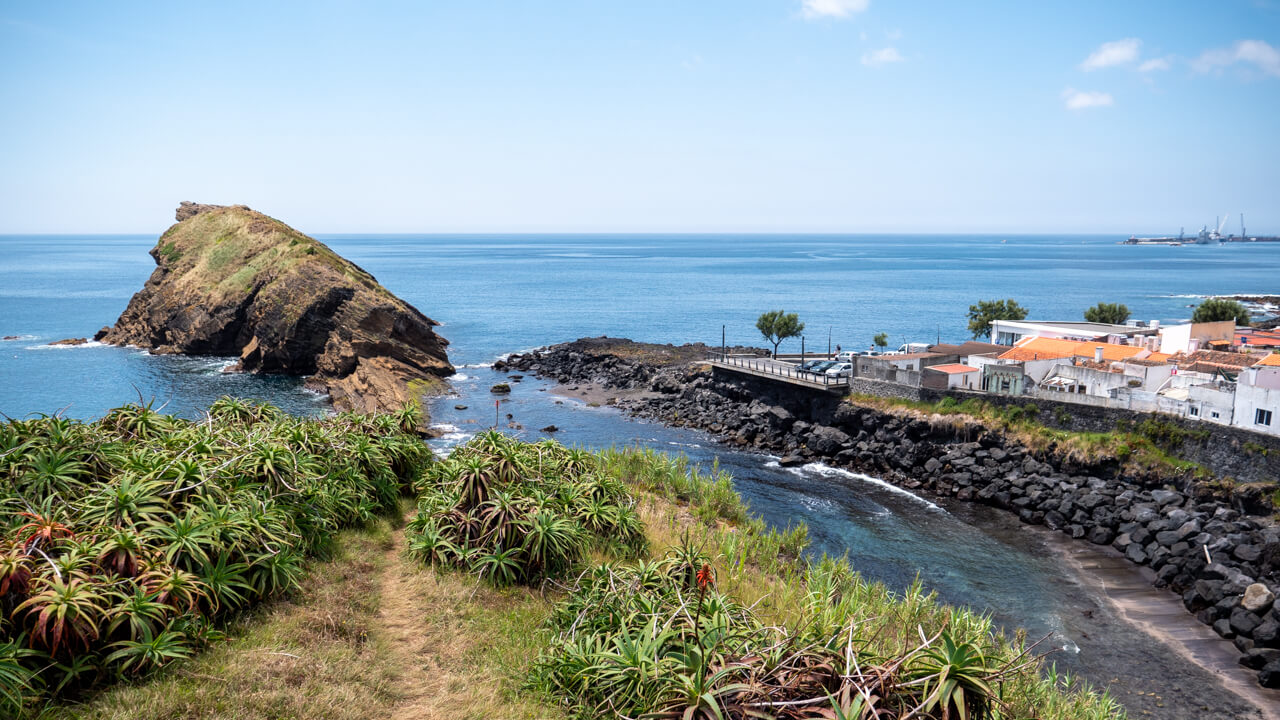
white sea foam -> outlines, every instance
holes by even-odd
[[[0,341],[1,342],[14,342],[35,340],[38,336],[27,334],[21,334],[23,335],[11,336]]]
[[[332,398],[328,393],[314,389],[303,384],[302,388],[302,392],[306,395],[318,400],[328,400]]]
[[[459,382],[468,380],[473,378],[469,376],[462,373],[457,373],[445,379],[449,380],[447,381]]]
[[[547,350],[550,346],[546,345],[542,345],[538,346],[533,346],[523,349],[501,354],[495,357],[495,362],[500,361],[504,362],[510,359],[514,355],[522,355],[534,352],[539,352]]]
[[[76,345],[59,345],[47,344],[28,346],[23,349],[28,350],[59,350],[78,349],[102,347],[106,347],[106,344],[98,341],[88,341],[88,342]]]
[[[926,506],[932,510],[945,513],[945,509],[928,500],[880,479],[875,477],[838,468],[831,467],[821,463],[808,463],[798,469],[827,477],[837,477],[856,480],[872,484],[911,499]]]
[[[225,359],[220,359],[209,361],[204,364],[205,367],[218,373],[223,373],[238,363],[238,360],[229,358],[223,358]]]
[[[470,369],[491,368],[494,363],[470,363],[457,366],[455,366],[459,368]]]

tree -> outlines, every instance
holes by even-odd
[[[756,321],[756,326],[766,340],[774,345],[773,356],[776,357],[778,346],[785,339],[799,336],[804,329],[804,323],[800,322],[796,313],[787,314],[782,310],[764,312]]]
[[[992,331],[992,322],[996,320],[1021,320],[1026,318],[1028,311],[1011,298],[1004,300],[985,300],[969,307],[968,316],[968,328],[975,339],[984,336],[990,336]]]
[[[1234,320],[1237,325],[1250,326],[1250,316],[1244,305],[1237,301],[1223,298],[1210,298],[1199,304],[1193,312],[1192,323],[1214,322],[1228,320]]]
[[[1084,313],[1084,319],[1089,322],[1109,324],[1122,324],[1127,321],[1131,313],[1125,304],[1099,302],[1094,306],[1087,309]]]
[[[888,344],[888,337],[886,332],[880,332],[873,337],[873,344],[883,350]]]

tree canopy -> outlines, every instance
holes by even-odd
[[[1125,304],[1100,302],[1094,306],[1087,309],[1084,313],[1084,319],[1089,322],[1109,324],[1123,324],[1130,318],[1130,311]]]
[[[798,336],[803,332],[805,326],[799,319],[797,313],[786,313],[782,310],[764,312],[756,321],[756,326],[766,340],[774,345],[773,354],[776,357],[779,344],[785,339]]]
[[[1195,309],[1192,316],[1192,323],[1214,322],[1228,320],[1234,320],[1237,325],[1250,326],[1250,317],[1248,311],[1243,304],[1238,301],[1224,298],[1210,298],[1199,304]]]
[[[873,341],[874,345],[884,349],[888,344],[888,335],[884,332],[880,332],[874,336]]]
[[[1012,299],[1004,300],[984,300],[970,306],[968,312],[968,328],[975,339],[985,336],[990,336],[992,331],[991,326],[994,320],[1024,320],[1029,312]]]

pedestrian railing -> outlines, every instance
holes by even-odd
[[[739,369],[758,375],[770,376],[802,384],[835,388],[849,386],[849,373],[844,373],[834,376],[823,373],[814,373],[800,370],[798,366],[766,358],[716,353],[707,358],[712,364],[730,369]]]

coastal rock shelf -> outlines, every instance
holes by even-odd
[[[1029,448],[987,427],[952,417],[913,415],[854,405],[824,393],[805,393],[753,378],[717,374],[680,360],[647,361],[641,346],[624,341],[595,341],[570,343],[507,358],[494,369],[530,372],[565,383],[592,384],[620,392],[613,402],[634,415],[710,431],[732,444],[777,453],[785,465],[814,461],[876,475],[912,491],[986,504],[1013,512],[1025,523],[1042,525],[1098,545],[1110,545],[1134,563],[1152,568],[1155,585],[1180,594],[1185,609],[1240,649],[1240,664],[1257,671],[1260,684],[1280,688],[1280,607],[1274,596],[1280,585],[1280,529],[1265,518],[1248,514],[1251,507],[1235,506],[1207,495],[1201,489],[1156,476],[1134,477],[1112,462],[1091,463]]]
[[[239,356],[238,371],[308,375],[308,386],[329,394],[337,410],[373,411],[395,409],[418,397],[424,388],[455,372],[445,355],[448,342],[433,332],[437,323],[378,284],[374,278],[321,243],[272,218],[241,205],[223,206],[183,202],[176,212],[178,223],[167,229],[151,253],[158,267],[112,327],[102,329],[94,338],[111,344],[139,346],[158,354]]]

